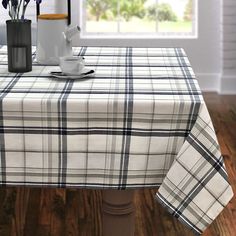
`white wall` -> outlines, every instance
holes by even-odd
[[[222,16],[223,14],[222,23],[223,28],[222,26],[223,31],[222,38],[222,68],[221,83],[221,87],[220,92],[226,94],[236,94],[236,1],[234,0],[224,0],[222,3]]]

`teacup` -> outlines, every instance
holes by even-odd
[[[60,57],[60,62],[59,64],[62,72],[66,74],[73,75],[77,74],[81,74],[84,68],[84,59],[81,57],[68,56],[64,57]]]

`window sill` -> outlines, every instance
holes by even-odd
[[[81,33],[80,38],[84,40],[102,39],[107,40],[105,39],[119,40],[123,40],[121,39],[128,40],[132,40],[137,39],[141,40],[156,39],[156,40],[161,39],[159,40],[166,39],[198,39],[198,35],[192,34],[186,34],[182,33],[178,34],[150,34],[146,33],[128,34],[121,34],[117,35],[113,34],[104,34],[100,33],[98,34],[94,33],[88,34],[90,33],[83,34],[85,33]]]

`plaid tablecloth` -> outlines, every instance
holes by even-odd
[[[197,81],[184,50],[179,48],[130,48],[90,47],[74,48],[74,53],[85,57],[86,66],[96,70],[95,77],[82,80],[61,80],[50,77],[49,71],[58,71],[60,67],[39,65],[34,62],[33,71],[25,74],[12,74],[7,71],[6,46],[0,48],[0,130],[0,152],[1,156],[0,169],[0,181],[2,185],[11,185],[109,188],[120,189],[161,186],[155,197],[174,215],[197,233],[201,233],[216,217],[233,196],[215,133]]]

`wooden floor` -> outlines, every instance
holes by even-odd
[[[0,193],[0,236],[85,236],[102,236],[101,219],[101,192],[97,190],[74,190],[23,188],[1,188]],[[220,96],[208,93],[204,95],[207,104],[215,127],[231,183],[236,194],[236,96]],[[154,199],[154,195],[157,189],[137,191],[135,195],[136,217],[136,231],[135,236],[189,236],[194,235],[180,223],[166,212]],[[205,231],[204,236],[236,236],[236,198],[234,198],[223,212],[211,226]]]

